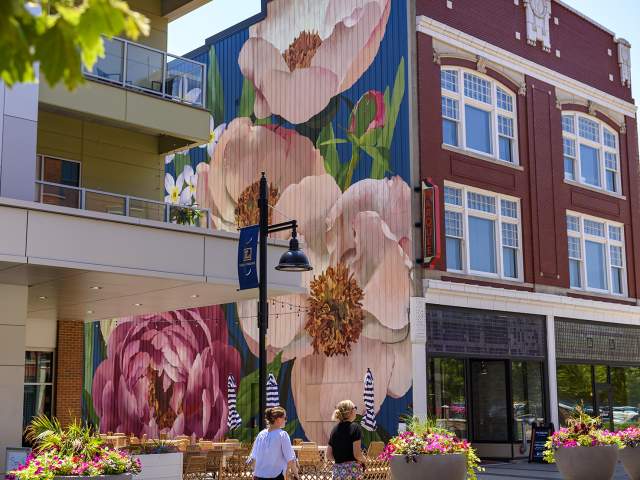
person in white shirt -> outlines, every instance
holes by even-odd
[[[268,424],[268,428],[260,432],[255,439],[248,462],[254,462],[254,479],[259,480],[283,480],[288,468],[292,471],[294,478],[298,478],[298,468],[295,454],[288,433],[283,430],[287,420],[285,408],[280,407],[266,409],[265,415]]]

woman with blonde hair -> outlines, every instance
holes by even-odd
[[[287,419],[285,408],[279,407],[273,407],[266,410],[265,415],[268,428],[260,432],[254,442],[252,450],[247,463],[254,461],[254,480],[283,480],[288,468],[292,471],[294,478],[298,478],[298,468],[294,451],[288,433],[283,430]]]
[[[333,429],[330,435],[327,452],[327,458],[334,461],[333,476],[333,480],[361,480],[363,476],[365,464],[365,459],[361,449],[361,443],[362,433],[358,424],[354,423],[356,416],[357,408],[353,402],[349,400],[339,402],[333,415],[332,420],[339,422]]]

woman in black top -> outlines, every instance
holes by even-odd
[[[361,450],[361,442],[362,434],[358,424],[353,423],[356,417],[356,407],[351,400],[345,400],[338,404],[333,415],[333,420],[339,422],[332,430],[328,444],[327,455],[328,460],[334,460],[333,476],[334,480],[361,480],[363,476],[365,460]]]

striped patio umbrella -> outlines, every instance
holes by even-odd
[[[367,430],[372,432],[376,430],[377,426],[376,423],[374,407],[374,379],[371,370],[368,368],[364,378],[364,392],[363,396],[365,407],[365,411],[361,423],[362,427]]]
[[[276,407],[280,406],[279,399],[279,394],[278,385],[276,380],[273,374],[269,374],[266,385],[266,407],[269,408]]]
[[[233,375],[229,375],[228,378],[227,388],[228,406],[228,416],[227,425],[229,430],[233,430],[241,426],[242,420],[238,412],[236,407],[237,395],[237,386]]]

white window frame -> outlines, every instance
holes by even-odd
[[[576,217],[579,221],[579,232],[569,230],[567,221],[567,233],[568,237],[578,238],[580,249],[580,279],[581,287],[569,286],[572,290],[598,293],[612,295],[619,297],[628,297],[628,289],[625,240],[624,224],[611,221],[601,218],[587,215],[567,210],[566,216]],[[588,240],[595,243],[599,243],[605,246],[605,266],[607,289],[600,289],[587,286],[586,261],[587,263],[585,242]],[[622,248],[622,293],[616,293],[612,291],[612,268],[621,268],[611,264],[611,246]],[[584,226],[585,219],[604,224],[604,237],[602,237],[585,233]],[[610,227],[615,227],[620,229],[621,233],[621,240],[615,240],[610,238]]]
[[[519,166],[517,95],[509,88],[488,76],[467,68],[443,66],[440,72],[449,71],[457,71],[457,93],[441,87],[441,96],[458,101],[458,112],[457,129],[458,145],[452,145],[445,143],[443,138],[443,145],[461,149],[508,165]],[[491,119],[491,153],[483,152],[466,146],[465,104],[490,113]],[[464,95],[464,76],[466,72],[490,83],[491,87],[491,105]],[[500,135],[498,131],[498,115],[511,119],[513,123],[512,152],[512,162],[500,159],[499,140]],[[511,98],[513,112],[497,107],[497,97],[498,87]]]
[[[563,169],[565,181],[577,183],[586,187],[601,190],[604,192],[622,195],[620,143],[618,133],[606,123],[596,117],[577,111],[563,111],[562,116],[563,120],[562,127],[563,139],[573,140],[575,146],[574,167],[574,179],[567,178],[564,168],[564,158],[565,156],[563,151]],[[580,144],[596,149],[599,156],[600,182],[600,186],[593,185],[583,180],[581,170],[581,159]],[[579,118],[583,118],[599,124],[599,142],[584,138],[579,135]],[[617,162],[617,167],[615,180],[616,184],[616,190],[611,190],[607,189],[606,176],[607,169],[605,152],[615,154]],[[614,136],[616,145],[615,148],[606,146],[604,140],[604,135],[605,131]],[[564,130],[564,118],[573,116],[573,126],[574,134]]]
[[[521,203],[519,198],[500,194],[456,183],[445,181],[444,186],[461,190],[462,202],[461,206],[445,203],[445,211],[457,212],[462,214],[462,221],[463,235],[461,239],[462,270],[451,269],[447,267],[447,271],[451,272],[518,282],[524,282],[522,239],[522,224]],[[470,265],[469,236],[469,216],[488,219],[494,221],[494,234],[496,241],[496,267],[497,273],[492,273],[472,270]],[[518,230],[517,265],[517,277],[504,276],[503,248],[513,248],[503,244],[502,229],[503,222],[517,225]],[[468,192],[476,193],[494,198],[496,207],[496,213],[485,212],[468,208]],[[517,218],[506,216],[502,214],[502,200],[515,202],[517,210]]]

